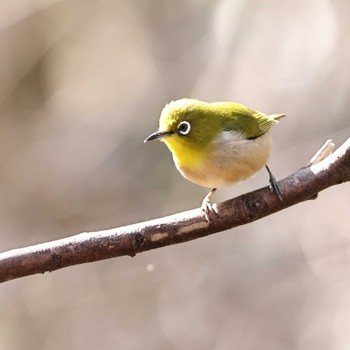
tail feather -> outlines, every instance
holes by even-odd
[[[268,116],[277,122],[278,120],[279,119],[286,116],[286,114],[275,114]]]

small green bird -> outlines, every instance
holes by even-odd
[[[210,213],[213,209],[210,203],[210,198],[218,187],[224,187],[240,183],[254,176],[265,165],[270,177],[270,186],[282,201],[281,194],[276,181],[266,164],[271,153],[272,141],[269,130],[284,114],[268,115],[252,110],[238,103],[226,102],[208,103],[193,99],[181,99],[168,103],[162,111],[159,122],[159,130],[146,138],[144,142],[159,139],[165,142],[167,146],[172,153],[175,164],[180,173],[187,179],[199,185],[212,188],[202,202],[202,211],[208,221]]]

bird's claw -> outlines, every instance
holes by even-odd
[[[216,208],[208,201],[203,201],[201,208],[202,215],[204,216],[207,222],[208,222],[212,221],[210,220],[218,216],[218,212]]]
[[[211,218],[214,218],[218,216],[218,212],[216,207],[213,206],[210,202],[210,198],[212,195],[216,190],[217,189],[212,189],[207,196],[203,199],[201,207],[201,212],[202,214],[205,218],[207,222],[211,222]]]
[[[275,178],[270,170],[268,166],[266,166],[266,168],[269,174],[269,187],[271,191],[276,193],[281,203],[283,203],[283,200],[282,193],[278,184]]]

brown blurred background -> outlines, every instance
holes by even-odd
[[[338,146],[350,135],[349,117],[350,99],[350,2],[346,0],[274,1],[245,0],[187,1],[94,0],[26,0],[10,1],[0,0],[0,199],[1,251],[64,237],[80,232],[105,229],[165,215],[199,206],[207,190],[184,180],[174,167],[168,150],[160,143],[143,144],[143,139],[157,128],[159,114],[165,103],[183,96],[209,101],[236,101],[267,113],[287,113],[287,117],[273,130],[274,152],[269,164],[277,178],[283,178],[305,164],[326,139],[332,138]],[[350,349],[350,254],[349,213],[350,187],[346,183],[322,192],[317,200],[301,204],[244,227],[188,243],[141,254],[133,258],[126,257],[64,269],[50,274],[27,277],[0,285],[0,349],[131,349],[213,349],[217,350]],[[218,191],[213,201],[220,201],[267,185],[268,175],[263,171],[253,179],[237,187]]]

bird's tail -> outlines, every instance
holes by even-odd
[[[286,116],[286,114],[275,114],[268,116],[274,120],[274,121],[278,122],[279,119]]]

